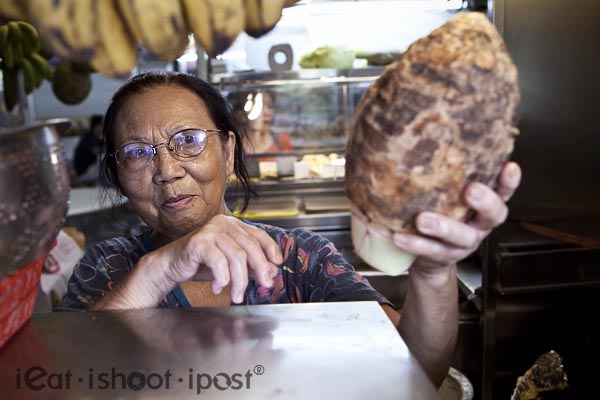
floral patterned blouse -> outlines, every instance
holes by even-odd
[[[372,288],[368,281],[358,273],[354,269],[330,241],[317,234],[300,228],[289,231],[268,225],[243,221],[263,230],[275,240],[282,252],[284,261],[279,267],[279,273],[274,279],[274,285],[270,288],[262,287],[251,277],[242,304],[268,304],[349,301],[375,301],[393,306],[388,300]],[[121,237],[106,240],[91,247],[75,267],[68,284],[68,290],[55,311],[87,310],[132,270],[142,256],[156,249],[151,239],[151,231],[147,231],[139,235],[126,238]],[[176,287],[160,301],[159,307],[171,308],[191,306],[180,287]]]

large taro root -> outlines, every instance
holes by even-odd
[[[391,242],[393,232],[415,232],[414,219],[421,211],[433,211],[461,220],[467,219],[471,213],[463,199],[464,188],[471,182],[478,181],[494,187],[503,164],[510,158],[517,130],[513,125],[515,110],[519,100],[518,73],[499,34],[482,13],[460,13],[426,37],[418,40],[396,61],[388,66],[367,91],[357,109],[354,129],[348,143],[346,155],[346,192],[352,204],[352,232],[354,246],[359,256],[372,266],[394,275],[406,271],[415,257],[398,251]]]

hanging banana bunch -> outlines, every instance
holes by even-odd
[[[144,48],[150,53],[163,61],[174,61],[184,52],[188,44],[188,35],[190,31],[209,55],[214,56],[225,51],[243,30],[253,37],[258,37],[270,31],[280,19],[284,7],[291,5],[298,0],[60,0],[0,0],[0,15],[10,20],[18,16],[20,20],[28,21],[38,30],[44,44],[54,55],[67,61],[89,64],[99,72],[110,77],[124,78],[130,75],[138,60],[138,45]],[[7,57],[10,65],[23,58],[17,49],[12,46]]]
[[[182,0],[186,21],[189,29],[208,55],[213,56],[223,53],[234,42],[240,32],[244,31],[251,36],[257,38],[272,30],[281,17],[283,8],[294,4],[299,0]]]
[[[40,54],[41,48],[41,42],[38,33],[34,27],[25,21],[10,21],[0,27],[0,48],[1,68],[3,77],[4,99],[7,110],[12,110],[19,100],[19,73],[22,72],[22,78],[24,94],[28,94],[41,85],[45,79],[51,80],[52,71],[48,61]]]

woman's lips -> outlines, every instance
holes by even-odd
[[[189,203],[193,200],[193,196],[191,195],[181,195],[183,196],[179,196],[171,198],[170,198],[164,202],[162,206],[168,209],[177,209],[183,207]]]

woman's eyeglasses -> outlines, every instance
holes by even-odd
[[[183,158],[189,158],[197,156],[205,149],[208,140],[209,132],[222,132],[217,129],[185,129],[171,136],[169,140],[155,145],[143,142],[133,142],[125,144],[115,152],[109,155],[115,157],[118,166],[128,171],[135,171],[140,170],[148,166],[157,154],[158,147],[165,145],[171,154]]]

